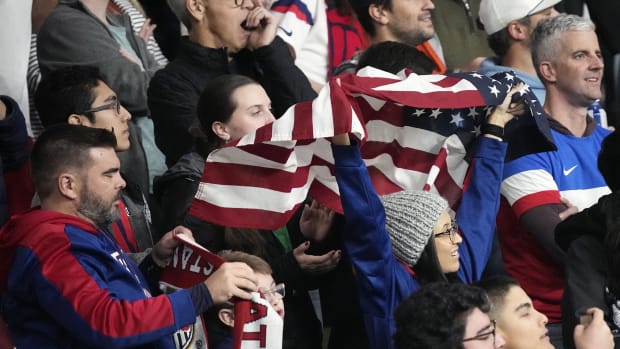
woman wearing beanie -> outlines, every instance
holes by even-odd
[[[463,195],[456,217],[458,228],[450,216],[447,202],[437,194],[417,191],[406,191],[379,197],[374,190],[358,147],[350,142],[348,135],[336,135],[332,141],[338,183],[346,224],[343,234],[344,249],[351,259],[356,273],[359,297],[371,349],[393,348],[392,337],[396,330],[393,315],[396,308],[402,301],[428,282],[457,280],[468,284],[478,280],[489,258],[495,226],[495,219],[499,205],[503,165],[507,144],[502,142],[503,128],[514,116],[520,114],[524,107],[522,103],[511,103],[511,97],[524,86],[520,84],[512,89],[501,105],[497,106],[488,118],[472,162],[473,170],[469,186]],[[451,348],[447,341],[441,348]]]

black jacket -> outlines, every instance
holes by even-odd
[[[230,62],[226,48],[214,49],[202,46],[186,38],[182,39],[177,57],[163,69],[157,72],[151,81],[148,91],[148,102],[154,124],[156,144],[166,156],[166,163],[170,167],[183,155],[192,151],[193,141],[188,131],[196,116],[196,109],[200,94],[209,80],[224,74],[238,74],[250,77],[258,81],[265,89],[272,101],[273,110],[276,117],[284,113],[288,107],[296,103],[313,99],[316,95],[307,79],[295,65],[287,46],[280,38],[276,37],[270,45],[259,48],[252,52],[244,50],[235,55]]]

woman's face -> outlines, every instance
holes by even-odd
[[[453,222],[449,213],[445,210],[440,216],[434,228],[435,244],[435,248],[440,266],[443,273],[452,273],[458,271],[460,265],[459,260],[458,245],[463,241],[460,235],[456,229],[455,222]]]
[[[235,90],[231,96],[231,101],[237,106],[231,115],[230,119],[227,123],[223,123],[221,132],[216,132],[220,138],[227,142],[236,140],[247,134],[252,132],[264,125],[273,122],[275,119],[271,111],[271,101],[262,87],[257,84],[250,84],[239,87]]]

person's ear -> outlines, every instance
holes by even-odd
[[[206,10],[206,6],[203,2],[203,0],[185,0],[185,5],[188,12],[191,17],[196,21],[201,21],[204,17]]]
[[[62,172],[57,178],[57,186],[60,194],[72,200],[76,200],[79,196],[79,186],[78,179],[75,174],[66,172]]]
[[[224,308],[219,310],[218,315],[219,320],[226,325],[230,327],[234,327],[234,309],[228,308]]]
[[[223,141],[226,142],[230,141],[231,136],[230,135],[225,124],[219,121],[216,121],[212,123],[211,128],[214,133]]]
[[[523,41],[527,39],[529,34],[528,33],[528,28],[524,25],[520,23],[517,21],[512,21],[508,24],[507,29],[508,33],[510,37],[514,40],[519,41]]]
[[[543,61],[539,63],[538,72],[541,76],[543,80],[553,82],[557,80],[556,71],[551,61]]]
[[[71,125],[83,125],[88,126],[88,125],[85,121],[89,120],[83,115],[75,114],[70,114],[67,118],[67,123]]]
[[[383,25],[387,24],[389,21],[389,17],[388,19],[386,11],[383,6],[384,5],[371,4],[368,8],[369,15],[371,19]]]

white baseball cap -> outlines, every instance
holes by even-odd
[[[480,4],[479,13],[479,18],[484,26],[486,33],[490,35],[499,31],[504,28],[512,21],[520,19],[553,6],[562,0],[482,0]]]

